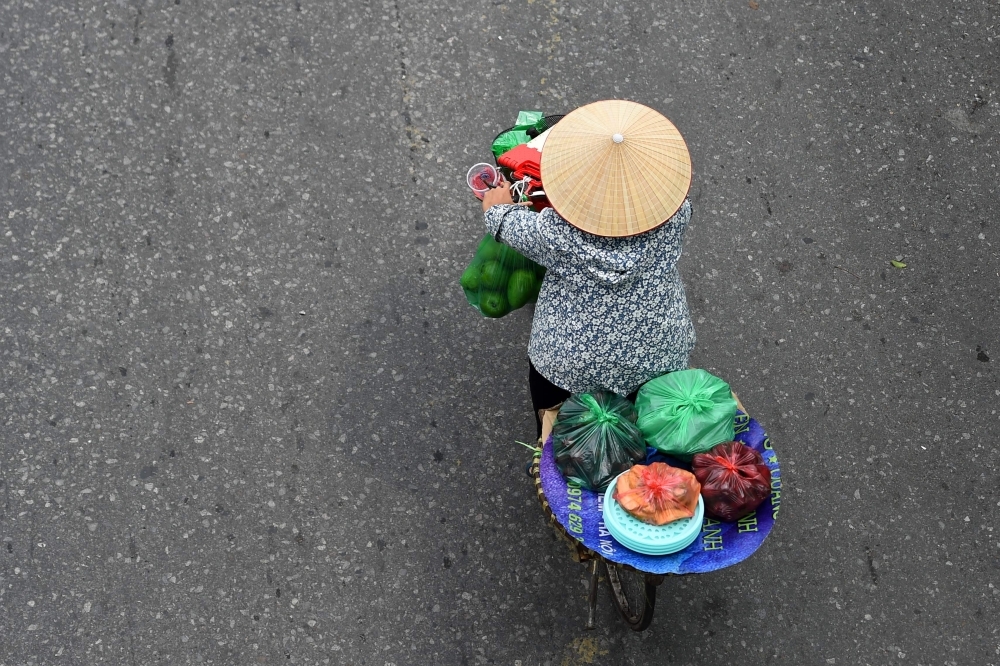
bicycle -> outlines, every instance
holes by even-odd
[[[665,581],[665,576],[643,572],[628,566],[609,561],[571,536],[553,514],[542,489],[540,474],[540,450],[534,457],[530,469],[539,499],[550,522],[556,530],[568,543],[574,561],[581,563],[590,562],[590,585],[588,598],[589,608],[586,629],[591,630],[596,628],[596,613],[601,564],[611,590],[613,601],[627,624],[634,631],[643,631],[650,625],[655,610],[656,588]]]

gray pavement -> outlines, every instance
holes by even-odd
[[[553,0],[505,2],[125,1],[98,3],[22,1],[0,3],[0,261],[2,548],[0,555],[0,665],[19,664],[550,664],[1000,665],[998,503],[1000,258],[998,232],[1000,7],[994,2],[803,3],[737,0],[624,3]],[[467,166],[487,158],[489,140],[524,107],[558,113],[607,96],[634,99],[665,111],[690,142],[695,165],[694,216],[681,265],[700,340],[693,362],[726,377],[770,433],[783,463],[784,507],[773,535],[752,560],[712,575],[665,581],[651,630],[632,635],[602,596],[597,631],[586,633],[584,572],[549,530],[523,470],[527,452],[513,442],[533,433],[525,382],[529,311],[487,322],[465,304],[456,283],[482,232],[478,207],[462,183]]]

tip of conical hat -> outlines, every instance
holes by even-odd
[[[669,220],[682,205],[690,187],[692,174],[690,156],[685,142],[677,128],[662,114],[641,104],[623,100],[606,100],[581,107],[568,114],[550,130],[542,152],[541,169],[542,181],[548,200],[562,217],[582,230],[602,236],[630,236],[650,230]]]

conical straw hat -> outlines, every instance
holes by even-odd
[[[571,224],[589,233],[609,237],[623,237],[642,233],[663,224],[680,208],[689,190],[692,174],[690,155],[684,140],[675,126],[659,112],[637,103],[620,100],[605,100],[580,107],[567,115],[552,128],[542,150],[541,175],[546,197],[559,214]]]

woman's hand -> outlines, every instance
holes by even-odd
[[[510,192],[510,183],[503,181],[496,187],[486,192],[482,201],[482,207],[484,212],[495,205],[508,205],[516,203],[512,199]],[[522,202],[518,205],[530,205],[530,202]]]

